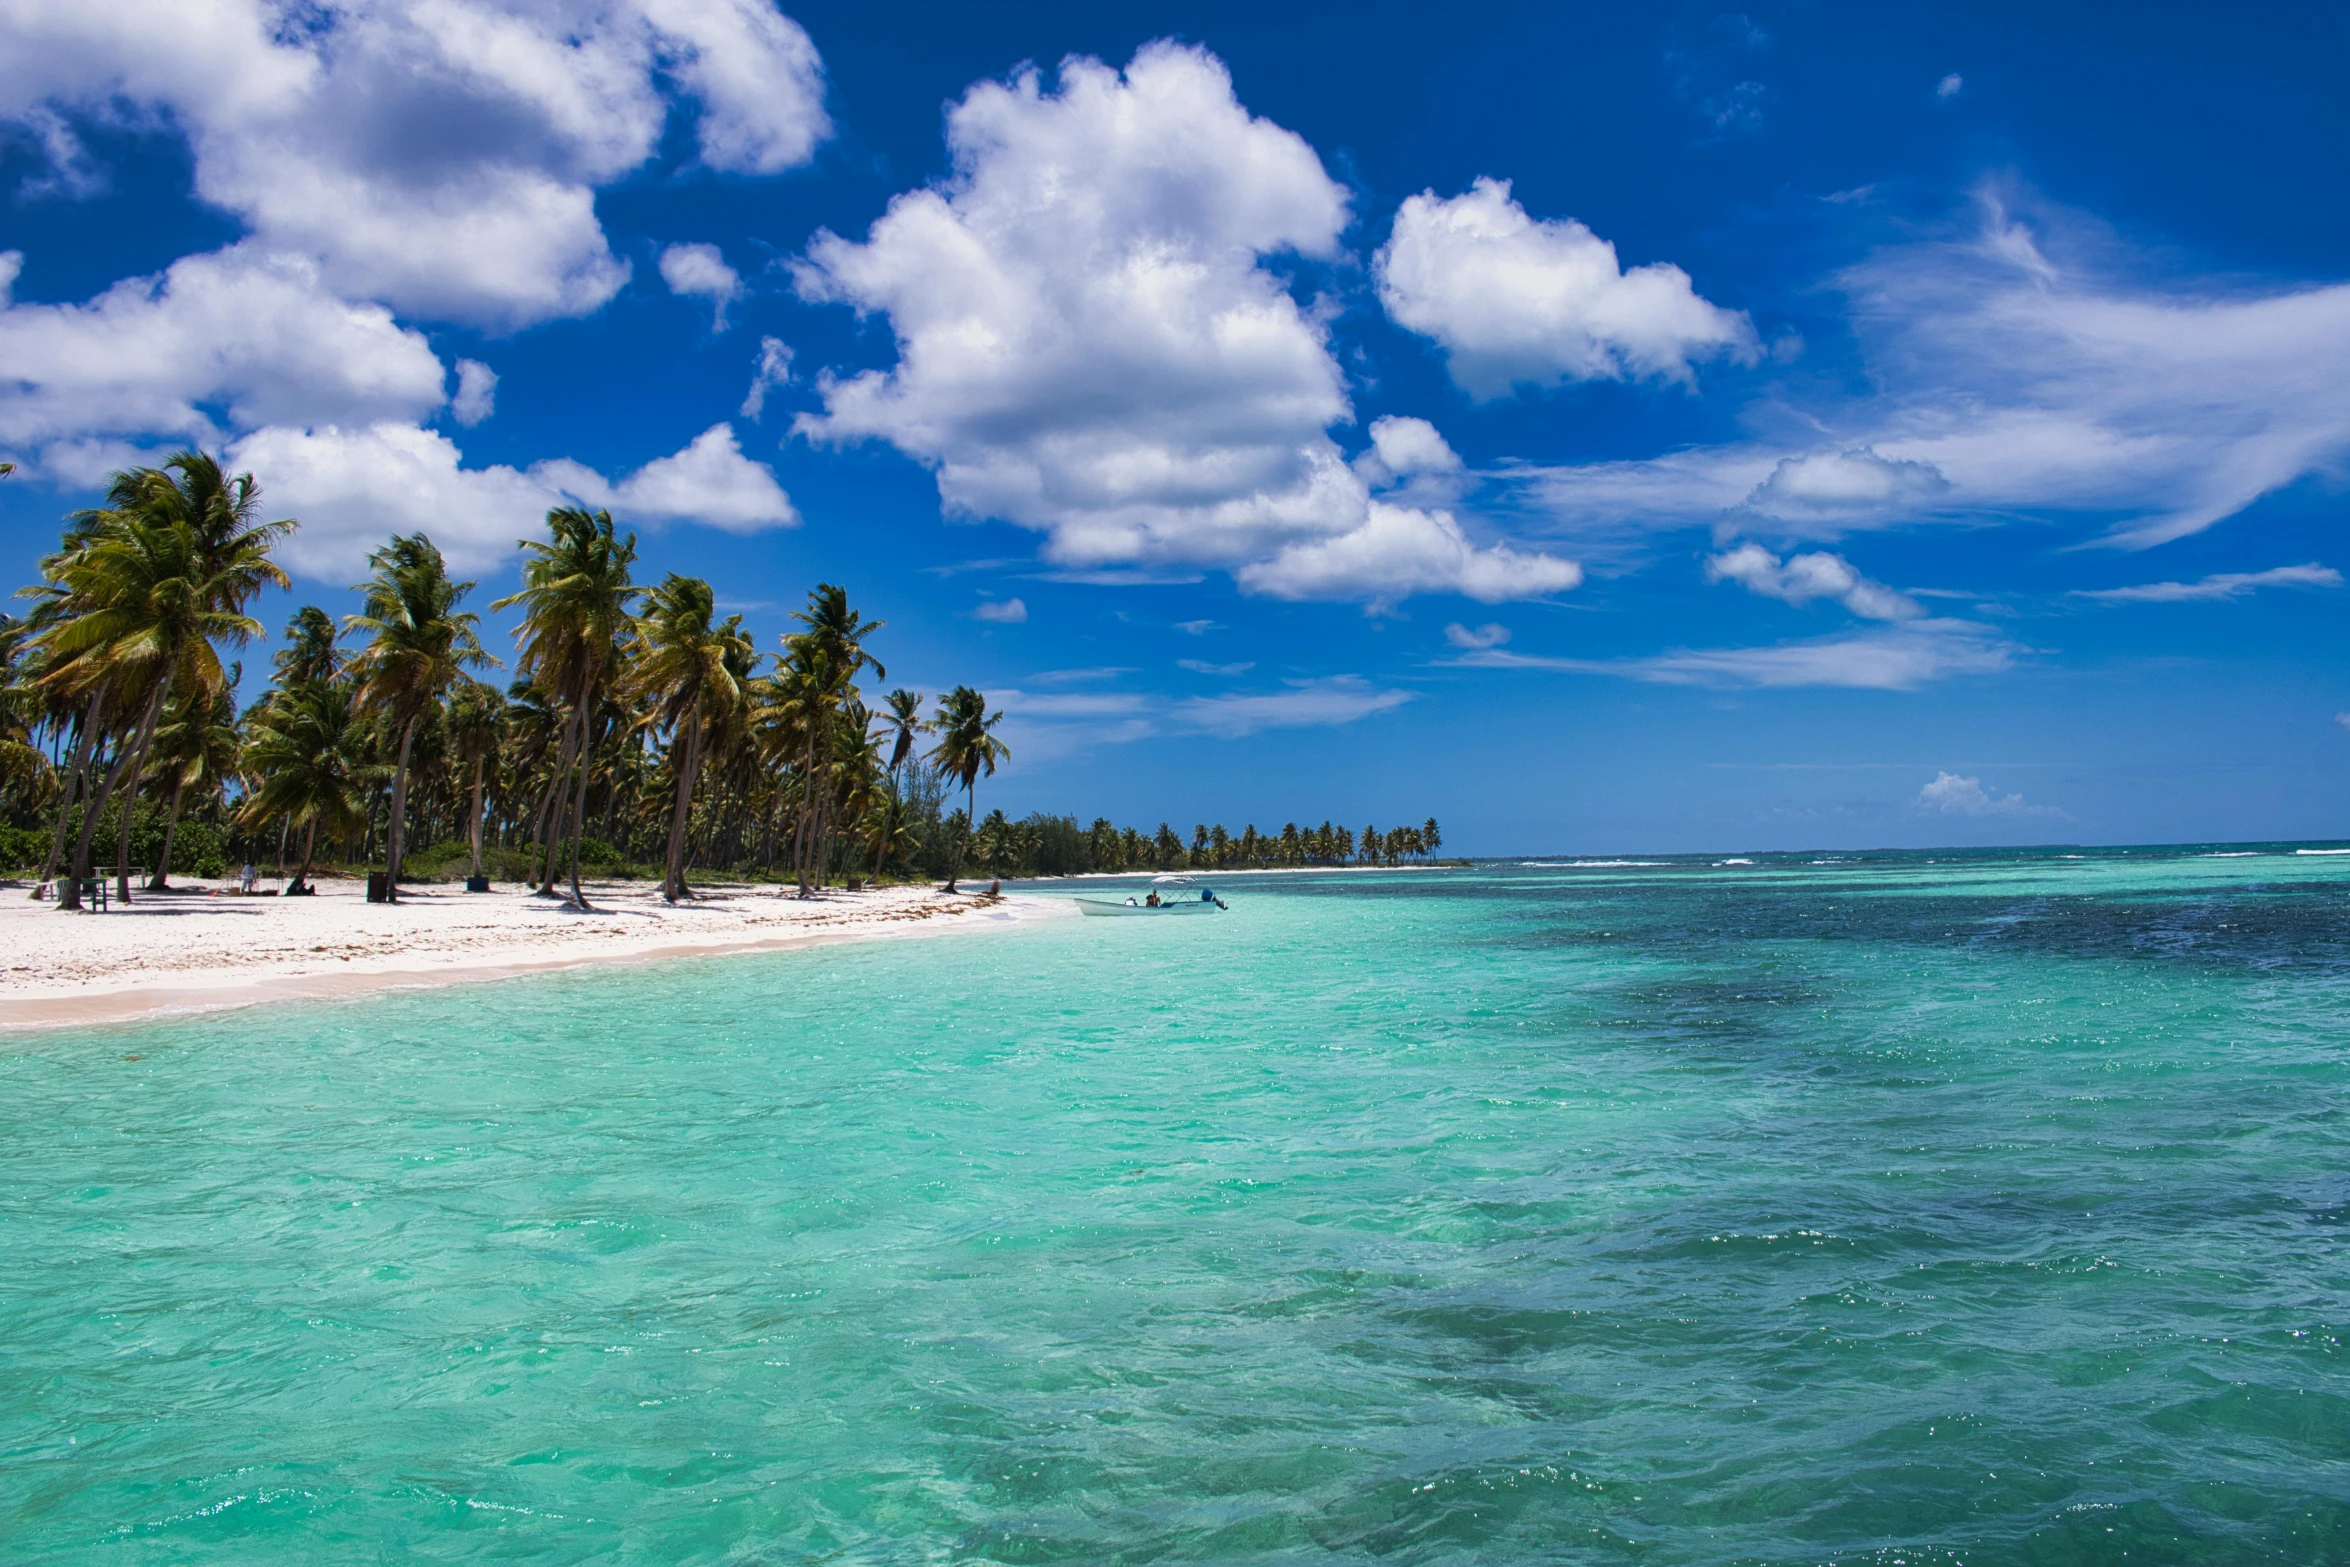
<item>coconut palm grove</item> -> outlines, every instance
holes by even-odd
[[[22,615],[0,619],[4,758],[0,858],[78,910],[110,879],[113,901],[168,887],[172,872],[216,878],[235,864],[269,865],[296,897],[322,872],[379,871],[391,902],[404,881],[496,878],[588,905],[583,877],[658,875],[671,902],[691,895],[694,874],[784,881],[804,896],[827,885],[906,880],[1424,861],[1443,846],[1436,819],[1408,826],[1144,827],[1046,813],[978,815],[977,787],[1010,753],[983,692],[961,685],[936,697],[900,687],[867,699],[888,678],[876,621],[860,617],[843,586],[818,584],[778,648],[762,651],[703,579],[645,571],[636,539],[603,510],[552,508],[543,538],[520,540],[522,589],[488,607],[521,611],[515,646],[503,655],[482,643],[473,581],[456,579],[426,533],[392,536],[371,553],[359,611],[340,621],[307,604],[287,622],[265,692],[240,710],[237,653],[265,632],[248,611],[262,587],[291,585],[272,553],[299,521],[268,518],[257,479],[194,449],[112,476],[104,506],[73,514]]]

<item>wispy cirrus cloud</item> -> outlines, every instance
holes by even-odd
[[[2108,603],[2164,603],[2233,600],[2261,588],[2281,586],[2331,588],[2342,586],[2343,578],[2338,570],[2313,563],[2273,568],[2257,572],[2212,574],[2192,582],[2168,581],[2096,590],[2076,590],[2073,596]]]
[[[1553,535],[1587,548],[1694,525],[1783,539],[1830,540],[1855,530],[1941,520],[1978,524],[2039,515],[2072,524],[2087,542],[2138,550],[2200,531],[2293,482],[2350,467],[2350,284],[2255,288],[2231,284],[2155,286],[2124,278],[2143,268],[2082,235],[2089,225],[2043,205],[2027,223],[2012,192],[1985,189],[1973,231],[1957,240],[1890,247],[1837,277],[1877,389],[1865,396],[1783,410],[1816,434],[1801,442],[1741,441],[1635,461],[1516,465],[1490,475]]]
[[[2021,649],[1985,626],[1955,619],[1920,619],[1865,632],[1765,646],[1670,650],[1656,655],[1610,660],[1546,657],[1496,647],[1466,651],[1440,663],[1443,667],[1546,670],[1606,675],[1657,684],[1743,688],[1822,687],[1875,690],[1910,690],[1940,679],[2000,672],[2010,667]]]
[[[1176,704],[1172,714],[1180,724],[1226,738],[1235,738],[1271,728],[1338,727],[1401,706],[1414,699],[1411,692],[1377,686],[1357,676],[1344,675],[1291,681],[1281,691],[1188,698]]]
[[[1040,691],[1012,688],[990,694],[1005,712],[1016,759],[1056,758],[1103,745],[1180,735],[1235,739],[1274,729],[1342,727],[1400,707],[1415,699],[1414,692],[1382,685],[1353,674],[1289,678],[1269,688],[1177,698],[1158,693],[1114,690]],[[1209,671],[1233,679],[1254,666],[1242,663]]]

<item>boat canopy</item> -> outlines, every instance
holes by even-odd
[[[1189,887],[1194,885],[1193,878],[1187,875],[1173,874],[1156,876],[1151,879],[1150,886]]]

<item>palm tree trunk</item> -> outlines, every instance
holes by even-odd
[[[570,813],[571,831],[569,843],[568,870],[572,900],[577,908],[588,909],[580,883],[580,867],[582,836],[579,826],[584,817],[585,803],[592,771],[587,757],[582,756],[577,791]]]
[[[80,732],[76,738],[72,768],[61,796],[58,817],[51,844],[36,886],[53,878],[63,853],[65,835],[72,806],[77,794],[87,795],[92,752],[98,737],[103,688],[93,692],[82,718]]]
[[[60,899],[59,908],[80,908],[80,888],[91,868],[91,845],[94,832],[103,815],[116,784],[131,761],[135,751],[133,745],[125,744],[120,749],[112,767],[106,772],[85,813],[81,831],[78,835],[72,866],[72,881],[67,896]],[[146,714],[136,732],[142,739],[160,705],[168,681],[158,681],[151,693]],[[119,838],[126,846],[130,825],[128,810]]]
[[[85,789],[82,819],[70,857],[66,861],[67,875],[59,890],[58,908],[78,910],[81,906],[82,889],[90,870],[94,835],[116,783],[127,765],[129,750],[125,737],[117,736],[111,742],[111,754],[93,757],[90,770],[96,786]]]
[[[698,706],[690,717],[683,745],[684,757],[680,767],[667,848],[664,888],[664,898],[673,905],[686,894],[683,872],[686,834],[699,762],[701,716]]]
[[[175,782],[168,814],[166,831],[158,864],[152,876],[147,890],[159,891],[168,890],[168,874],[171,864],[177,823],[180,818],[186,781],[184,776]]]
[[[150,701],[148,714],[141,727],[124,796],[123,821],[118,833],[116,877],[118,900],[127,905],[132,901],[128,878],[128,866],[131,833],[146,756],[160,712],[162,699],[170,682],[166,679],[158,682]]]
[[[564,726],[559,751],[559,759],[541,809],[540,859],[537,894],[553,896],[556,876],[556,850],[562,841],[564,809],[568,802],[571,767],[578,750],[578,734],[581,718],[576,706],[573,716]]]
[[[286,889],[284,896],[291,896],[308,890],[308,873],[311,867],[314,852],[317,826],[317,820],[314,815],[306,826],[300,867],[294,880]]]
[[[591,665],[581,705],[579,780],[570,819],[572,831],[570,840],[569,877],[574,906],[584,911],[589,908],[580,885],[579,872],[586,800],[593,771],[593,744],[592,721],[599,670]]]
[[[483,838],[483,793],[486,755],[476,756],[472,783],[469,819],[469,837],[471,852],[470,877],[479,878],[482,873]]]
[[[967,849],[976,833],[975,803],[975,773],[967,782],[967,802],[965,831],[957,837],[948,885],[944,890],[950,893],[956,892]]]
[[[809,837],[816,807],[816,791],[815,770],[816,745],[815,722],[811,714],[802,778],[803,791],[799,823],[794,843],[794,866],[799,897],[804,899],[810,896],[808,868]]]
[[[532,823],[530,842],[531,867],[527,882],[536,892],[546,892],[551,881],[551,859],[547,835],[555,802],[567,779],[567,768],[551,775],[544,788]]]
[[[394,902],[398,901],[398,885],[404,847],[407,786],[411,750],[414,733],[421,716],[421,711],[411,717],[403,727],[400,750],[391,797],[387,836],[387,899]]]

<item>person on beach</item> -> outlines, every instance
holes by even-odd
[[[239,889],[243,894],[250,895],[256,891],[258,873],[254,864],[247,862],[242,869],[239,880]]]

